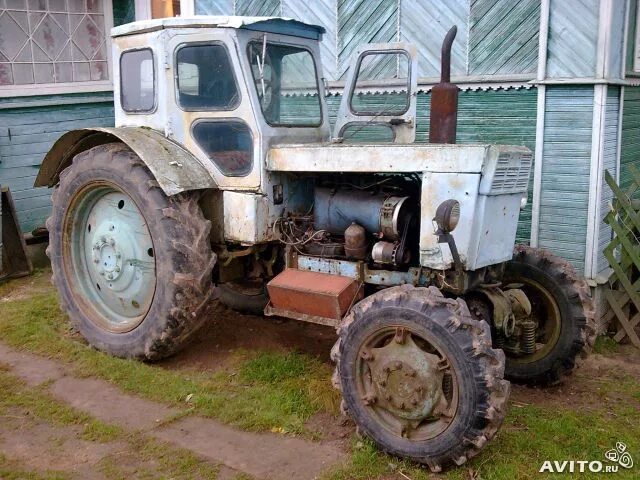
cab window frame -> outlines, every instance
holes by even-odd
[[[407,50],[402,47],[397,49],[383,50],[368,50],[361,53],[358,58],[355,67],[355,71],[353,81],[349,87],[348,108],[352,115],[363,117],[380,116],[380,112],[375,111],[357,110],[353,108],[353,101],[356,91],[358,81],[358,77],[364,58],[368,56],[379,55],[392,55],[390,54],[404,55],[408,63],[406,80],[407,94],[406,108],[400,113],[395,111],[388,113],[383,112],[383,115],[397,116],[398,117],[406,115],[411,107],[411,95],[415,92],[411,92],[411,86],[412,63],[411,56]],[[384,82],[383,78],[380,82]]]
[[[158,107],[158,80],[156,72],[156,58],[153,49],[150,47],[138,47],[124,50],[120,53],[119,60],[119,67],[120,107],[127,115],[146,115],[155,113]],[[153,106],[149,109],[129,109],[125,108],[123,93],[124,92],[122,63],[124,55],[134,52],[139,52],[142,51],[150,51],[152,64],[152,75],[153,81],[152,80]]]
[[[318,128],[322,126],[324,122],[326,114],[321,97],[323,93],[318,76],[317,60],[312,50],[305,45],[294,44],[280,41],[274,41],[267,39],[267,47],[269,44],[278,46],[291,47],[306,51],[310,56],[313,61],[315,85],[318,97],[319,113],[318,123],[298,124],[276,123],[269,121],[264,111],[262,103],[260,100],[256,80],[254,76],[252,67],[251,50],[253,44],[258,44],[261,46],[263,36],[251,39],[247,42],[246,53],[246,59],[248,63],[249,79],[253,85],[252,89],[255,93],[256,100],[260,107],[260,112],[265,123],[271,127],[276,128]]]
[[[238,109],[242,102],[242,94],[235,69],[232,56],[226,43],[220,40],[216,40],[206,41],[198,41],[181,43],[175,47],[173,55],[174,76],[174,84],[175,104],[181,110],[187,112],[230,112]],[[236,98],[234,103],[226,107],[193,107],[183,106],[180,101],[179,75],[178,58],[179,51],[187,47],[193,47],[195,46],[222,46],[229,62],[230,67],[230,74],[234,83],[236,91]]]

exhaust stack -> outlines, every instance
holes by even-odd
[[[439,84],[433,86],[431,90],[430,122],[429,139],[429,143],[448,144],[456,144],[457,119],[458,87],[450,82],[451,52],[452,44],[457,33],[457,26],[453,26],[446,35],[442,45],[441,62],[441,80]]]

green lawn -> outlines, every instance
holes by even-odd
[[[339,398],[331,386],[331,367],[303,353],[292,351],[234,352],[223,370],[208,373],[165,369],[156,365],[114,358],[90,348],[70,330],[64,316],[58,309],[55,295],[50,291],[38,291],[30,297],[0,302],[0,338],[10,345],[70,363],[76,375],[99,377],[109,381],[126,391],[155,401],[159,401],[182,408],[181,415],[196,414],[212,417],[244,429],[259,431],[269,430],[286,434],[311,435],[305,428],[306,421],[317,412],[337,414]],[[538,471],[545,460],[604,460],[604,452],[620,441],[627,444],[629,451],[640,465],[640,378],[603,375],[599,380],[592,396],[603,400],[584,408],[572,398],[567,397],[566,403],[526,402],[512,405],[504,424],[497,437],[480,455],[464,466],[447,472],[441,477],[456,479],[478,478],[491,479],[537,479],[546,477]],[[347,466],[326,474],[327,479],[409,478],[414,480],[434,478],[427,469],[382,454],[369,442],[359,439],[354,436],[351,442],[351,460]],[[610,478],[630,479],[640,477],[640,469],[636,466],[630,470],[623,469]],[[616,345],[606,341],[599,343],[597,351],[615,358]],[[101,424],[85,428],[85,435],[111,435]],[[0,299],[12,290],[10,284],[0,287]],[[583,473],[578,478],[602,478],[596,474]],[[563,476],[546,474],[550,479]]]

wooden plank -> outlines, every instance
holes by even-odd
[[[5,187],[0,188],[2,214],[1,216],[2,226],[1,230],[2,236],[2,246],[3,250],[2,261],[0,268],[0,279],[13,278],[28,275],[32,273],[33,269],[31,262],[27,255],[26,248],[26,244],[18,221],[14,204],[9,189]]]
[[[635,332],[634,328],[631,326],[624,313],[620,308],[609,290],[605,290],[604,293],[607,300],[609,304],[614,311],[620,324],[624,329],[627,335],[631,341],[633,345],[640,349],[640,339]]]

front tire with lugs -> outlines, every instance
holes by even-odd
[[[213,291],[212,272],[216,259],[209,242],[210,222],[204,218],[198,205],[196,194],[184,193],[169,197],[164,193],[151,173],[135,153],[121,142],[94,147],[77,155],[72,164],[61,173],[59,185],[54,188],[52,216],[46,221],[51,243],[47,250],[53,269],[53,282],[58,289],[61,306],[82,336],[94,347],[119,357],[155,360],[168,356],[180,349],[204,321],[204,308]]]
[[[461,465],[477,454],[496,433],[504,419],[510,384],[503,379],[504,355],[502,351],[492,349],[489,325],[472,318],[463,299],[446,299],[436,287],[424,288],[401,286],[383,290],[356,304],[339,328],[339,339],[332,351],[332,358],[336,364],[334,384],[343,394],[343,411],[353,419],[361,433],[372,440],[387,453],[426,464],[435,472],[451,464]]]

